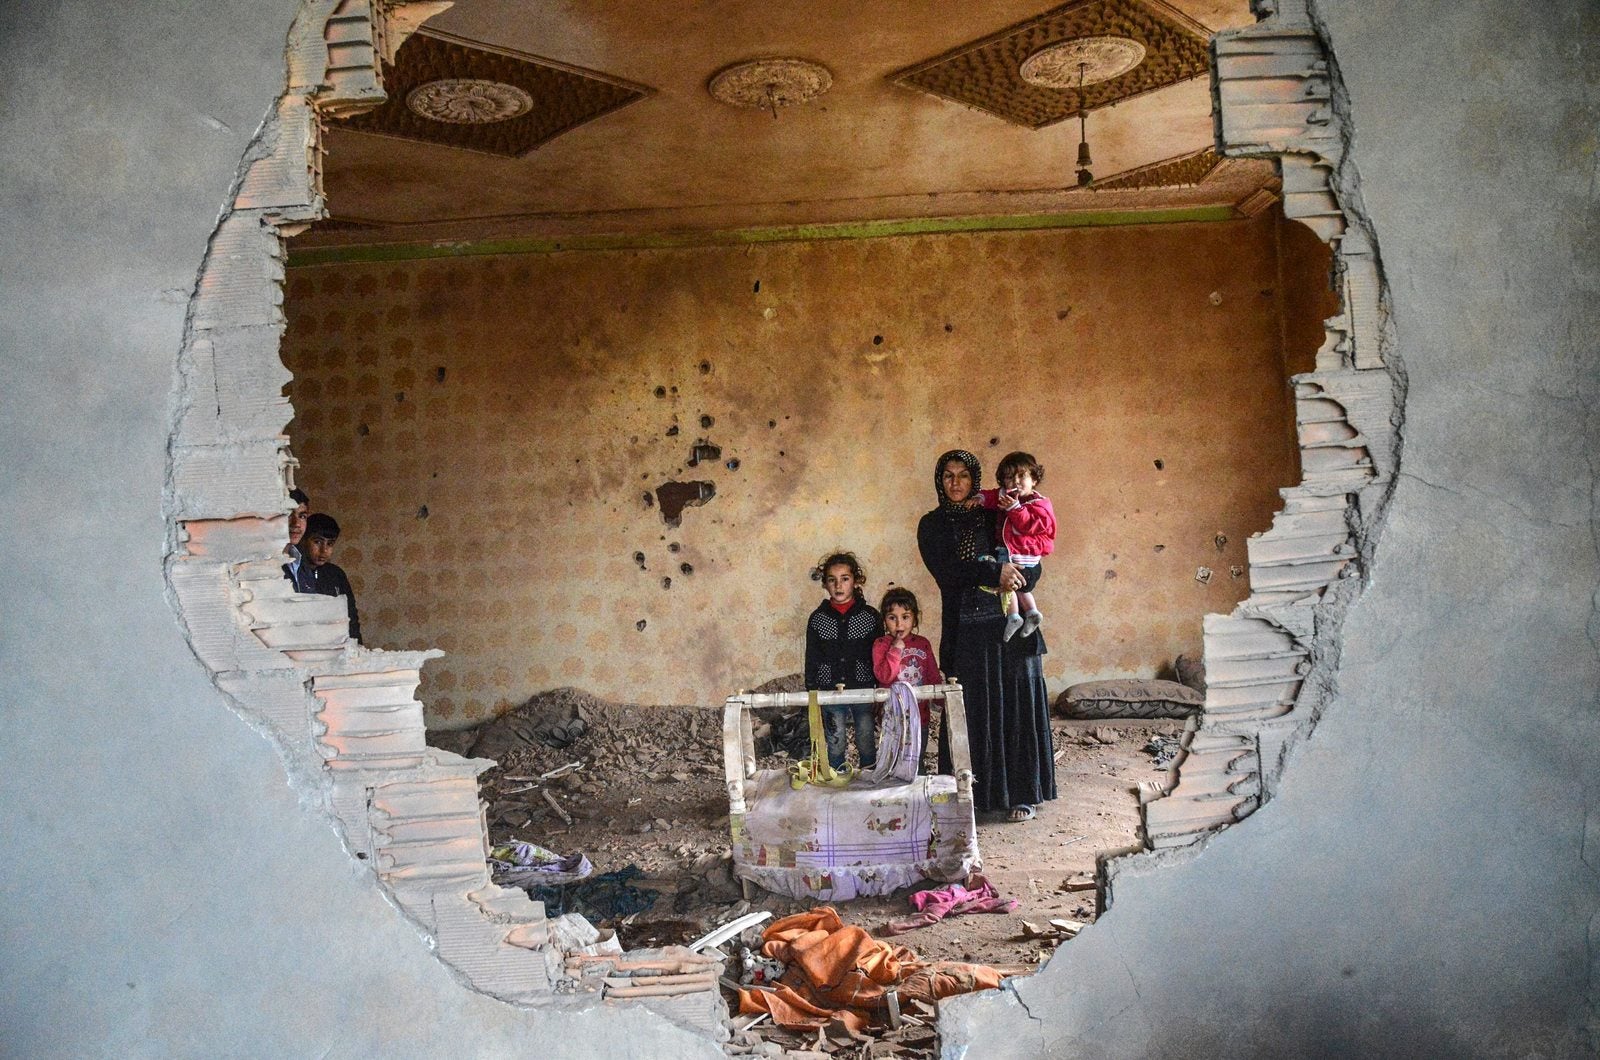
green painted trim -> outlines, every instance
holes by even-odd
[[[872,238],[972,232],[1039,230],[1096,226],[1137,225],[1227,221],[1239,218],[1232,206],[1210,206],[1163,210],[1125,211],[1089,211],[1068,213],[950,218],[923,218],[672,233],[578,235],[560,238],[528,237],[466,241],[439,241],[380,245],[309,247],[289,251],[288,268],[348,263],[367,263],[449,257],[552,253],[569,251],[655,249]]]

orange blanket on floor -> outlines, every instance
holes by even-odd
[[[920,962],[913,951],[874,938],[860,927],[844,924],[833,907],[820,907],[775,921],[763,934],[763,954],[789,965],[775,988],[766,990],[740,989],[740,1013],[769,1012],[777,1025],[792,1028],[815,1028],[837,1018],[854,1031],[864,1030],[884,1010],[886,990],[897,986],[901,999],[917,999],[930,1002],[955,994],[999,987],[1002,976],[995,968],[958,962]]]

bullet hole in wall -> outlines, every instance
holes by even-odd
[[[685,575],[691,575],[695,572],[693,566],[687,562],[680,563],[680,572]]]
[[[737,471],[741,465],[739,458],[731,458],[725,464],[726,468],[731,471]]]
[[[632,555],[635,562],[640,569],[645,569],[646,565],[646,555],[641,551],[637,551]]]
[[[721,448],[713,443],[705,440],[697,440],[692,448],[688,463],[690,467],[698,466],[701,461],[714,462],[721,458]]]
[[[1154,460],[1154,466],[1156,470],[1164,470],[1164,461],[1158,458]]]
[[[670,437],[676,437],[679,433],[679,428],[675,423],[666,429],[665,436]]]
[[[657,386],[654,390],[654,395],[658,398],[665,398],[667,394],[667,389],[663,386]]]
[[[680,526],[684,507],[703,505],[715,496],[715,485],[708,481],[691,481],[687,482],[669,481],[656,488],[656,495],[662,517],[668,527]]]
[[[403,403],[405,399],[405,391],[397,391],[394,396],[397,403]]]
[[[1104,573],[1104,580],[1110,580],[1115,579],[1117,575],[1116,571],[1112,569],[1107,569]]]
[[[1071,309],[1069,306],[1068,308],[1057,310],[1056,317],[1058,321],[1065,321],[1070,315]]]
[[[445,380],[447,372],[445,367],[441,366],[435,368],[436,381],[441,382]]]
[[[1225,550],[1229,539],[1225,533],[1218,532],[1213,539],[1216,549],[1220,552]]]
[[[947,322],[944,325],[944,331],[947,333],[952,333],[954,329],[953,324]]]
[[[665,590],[671,588],[672,580],[670,576],[663,576],[661,580],[661,587]]]
[[[672,542],[667,545],[669,552],[674,553],[678,553],[681,549],[681,545],[677,542]]]
[[[364,437],[370,435],[370,427],[365,423],[360,423],[357,428],[357,434]]]
[[[874,335],[872,342],[873,345],[881,345],[884,340],[882,335]]]
[[[759,293],[761,288],[761,282],[758,278],[758,280],[754,281],[753,288],[753,293]]]
[[[1156,544],[1154,547],[1154,551],[1157,553],[1163,552],[1165,548],[1164,544]]]
[[[701,374],[706,375],[710,374],[712,370],[712,363],[708,360],[704,360],[700,362],[699,367]]]
[[[642,496],[643,502],[645,507],[648,508],[654,507],[655,501],[654,495],[649,492],[645,492]]]
[[[645,630],[647,623],[646,619],[640,619],[636,621],[635,626],[636,630],[641,632]]]
[[[714,423],[714,418],[708,414],[702,414],[699,419],[700,425],[703,429],[709,429]]]
[[[989,446],[994,447],[998,445],[999,441],[999,437],[991,437],[989,440]]]
[[[776,427],[776,420],[769,420],[768,425],[769,429]]]
[[[425,504],[419,507],[416,514],[416,518],[420,520],[426,520],[429,516],[429,511],[428,506]]]

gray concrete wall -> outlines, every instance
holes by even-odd
[[[1125,871],[1110,914],[1018,993],[952,1005],[950,1052],[969,1056],[1590,1055],[1596,1031],[1600,818],[1595,528],[1597,268],[1595,238],[1596,15],[1592,4],[1407,3],[1402,9],[1347,0],[1323,6],[1351,96],[1363,190],[1389,273],[1399,347],[1410,377],[1404,469],[1370,589],[1350,617],[1340,692],[1268,807],[1182,863]],[[0,316],[0,499],[15,540],[0,587],[0,807],[0,1051],[10,1055],[690,1055],[695,1044],[630,1020],[529,1015],[461,989],[320,821],[297,805],[272,746],[231,714],[188,650],[162,597],[162,484],[173,366],[194,273],[245,142],[280,82],[290,0],[179,5],[143,0],[115,6],[79,2],[7,4],[0,14],[0,244],[6,248]]]
[[[0,304],[1,505],[16,541],[0,590],[0,808],[0,1056],[675,1056],[715,1051],[668,1026],[613,1012],[604,1022],[526,1013],[463,989],[338,842],[332,827],[299,807],[274,748],[231,713],[184,641],[163,595],[161,503],[175,354],[200,259],[246,143],[284,80],[283,47],[294,0],[177,4],[148,1],[112,6],[81,2],[7,4],[0,16],[0,241],[5,292]]]
[[[1596,450],[1600,441],[1596,234],[1597,10],[1593,4],[1520,5],[1340,2],[1319,4],[1350,94],[1356,164],[1391,288],[1398,352],[1410,374],[1401,473],[1369,590],[1348,616],[1340,688],[1313,737],[1287,769],[1278,798],[1184,863],[1120,882],[1111,915],[1081,936],[1015,999],[992,998],[960,1005],[958,1039],[975,1058],[1055,1056],[1593,1056],[1600,1023],[1600,785],[1597,781]]]

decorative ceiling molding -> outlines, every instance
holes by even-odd
[[[707,87],[709,94],[720,102],[737,107],[771,109],[805,103],[827,92],[832,84],[832,73],[822,64],[798,58],[767,58],[742,62],[726,67],[713,76]]]
[[[1047,46],[1029,56],[1019,67],[1020,77],[1029,84],[1048,89],[1068,89],[1095,84],[1128,73],[1143,62],[1147,50],[1141,42],[1125,37],[1099,36],[1072,39]]]
[[[1050,87],[1024,79],[1024,64],[1037,76],[1052,63],[1052,49],[1065,43],[1095,38],[1118,38],[1143,47],[1143,59],[1126,71],[1095,83],[1088,76],[1081,95],[1083,109],[1093,110],[1208,73],[1208,28],[1160,0],[1074,0],[1067,4],[890,76],[891,81],[988,112],[1015,124],[1038,129],[1077,115],[1081,105],[1078,88]],[[1126,44],[1117,46],[1126,57],[1134,53]],[[1070,72],[1076,75],[1076,59]]]
[[[601,73],[487,46],[424,28],[399,47],[392,65],[385,65],[384,82],[388,98],[380,107],[337,123],[341,128],[510,157],[521,157],[562,134],[651,94],[651,90]]]
[[[1090,190],[1130,190],[1152,188],[1196,186],[1209,177],[1223,161],[1212,146],[1199,151],[1150,164],[1104,178],[1089,185]]]

